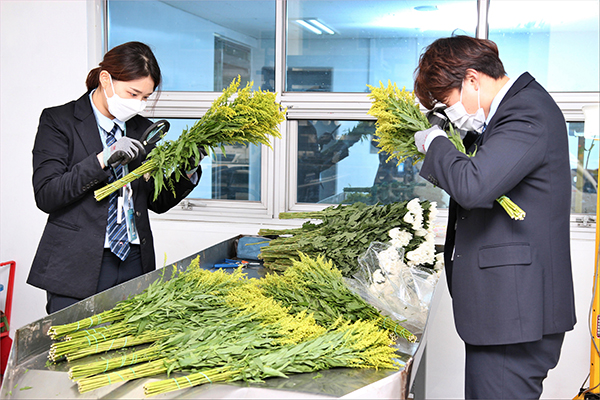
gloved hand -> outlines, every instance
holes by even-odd
[[[207,154],[206,149],[205,151],[204,147],[200,147],[199,150],[199,159],[197,162],[195,157],[193,156],[188,160],[189,164],[192,168],[190,170],[186,171],[186,175],[190,178],[195,174],[201,162]]]
[[[144,147],[138,140],[127,137],[122,137],[110,146],[104,149],[103,154],[104,166],[110,166],[114,168],[120,164],[125,165],[129,163],[140,155],[144,156],[146,153]]]
[[[415,144],[419,152],[426,154],[427,148],[428,150],[429,145],[434,138],[438,136],[443,136],[447,137],[446,133],[437,126],[435,125],[427,129],[416,132],[414,136],[415,140]]]
[[[208,154],[204,147],[201,146],[199,149],[200,155],[200,161],[199,159],[198,164],[202,161],[204,157],[208,155]]]

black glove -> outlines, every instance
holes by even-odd
[[[201,162],[206,155],[207,157],[207,153],[204,147],[200,146],[202,147],[199,147],[199,160],[196,160],[196,156],[192,156],[188,161],[188,163],[191,168],[190,170],[186,171],[187,176],[190,177],[196,172]]]
[[[202,161],[204,157],[208,155],[208,154],[204,147],[201,146],[199,150],[200,154],[200,159],[198,163],[198,164]]]
[[[144,156],[146,153],[142,144],[137,140],[126,137],[122,137],[112,145],[104,149],[103,154],[103,158],[105,166],[110,166],[114,168],[119,165],[125,165],[129,163],[140,155]]]

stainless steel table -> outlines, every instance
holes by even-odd
[[[46,334],[50,326],[73,322],[114,307],[116,303],[141,292],[164,273],[164,279],[170,279],[174,266],[183,271],[195,257],[200,257],[200,267],[208,269],[221,260],[235,257],[238,236],[196,253],[167,267],[144,275],[91,297],[21,328],[16,332],[0,392],[0,398],[53,399],[75,398],[92,399],[114,398],[119,399],[144,398],[143,384],[152,380],[164,379],[166,375],[154,378],[147,378],[118,383],[84,394],[77,392],[77,385],[68,378],[67,371],[74,363],[47,364],[47,355],[52,341]],[[318,372],[292,375],[289,379],[279,378],[269,378],[263,383],[252,383],[240,382],[205,385],[153,397],[158,398],[304,398],[407,398],[426,343],[427,328],[417,344],[404,344],[397,357],[406,364],[400,371],[340,368]],[[260,267],[244,269],[250,278],[264,276],[264,269]],[[90,362],[90,357],[79,362]],[[434,314],[430,308],[429,318]]]

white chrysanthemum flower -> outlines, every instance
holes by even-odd
[[[379,284],[383,283],[386,279],[382,273],[381,269],[377,269],[373,274],[373,281],[378,284]]]
[[[413,214],[409,212],[407,212],[403,218],[403,220],[407,223],[412,225],[413,224],[415,220]]]
[[[379,262],[390,263],[396,262],[400,260],[400,255],[396,248],[392,247],[390,247],[385,250],[378,253]]]
[[[393,228],[397,230],[398,231],[394,231],[394,235],[393,236],[390,234],[391,238],[391,242],[392,246],[398,248],[398,247],[402,248],[407,246],[410,242],[412,240],[413,236],[410,232],[398,229],[399,228]],[[391,233],[392,231],[389,232]]]
[[[408,263],[409,266],[416,266],[426,264],[434,264],[435,259],[434,249],[429,242],[424,242],[416,249],[411,251],[406,254],[406,258],[409,260]]]
[[[437,202],[433,201],[431,202],[430,203],[430,208],[429,217],[430,227],[434,223],[438,215]]]
[[[389,266],[388,273],[391,276],[397,276],[401,274],[403,266],[406,265],[401,261],[398,262],[393,264]]]
[[[418,198],[411,200],[407,205],[407,209],[408,211],[404,218],[405,222],[412,224],[413,229],[416,230],[422,229],[423,223],[423,210]],[[405,217],[410,214],[412,217]]]
[[[424,235],[425,240],[430,243],[433,244],[435,244],[435,234],[432,229],[428,230],[426,235]]]
[[[435,258],[436,260],[434,267],[435,270],[437,271],[441,271],[444,267],[444,255],[441,251],[440,253],[436,254]]]
[[[422,215],[418,215],[420,216],[414,216],[414,221],[412,225],[412,226],[415,231],[422,230],[423,226],[423,220]]]
[[[390,247],[385,250],[378,253],[377,256],[379,263],[380,268],[384,270],[384,271],[389,274],[396,269],[395,268],[396,265],[402,262],[400,254],[395,247]]]
[[[428,230],[424,229],[421,226],[420,228],[415,230],[415,236],[422,237],[427,235],[428,234]]]
[[[407,203],[407,208],[411,213],[415,215],[422,214],[422,206],[421,206],[419,198],[415,198],[413,199]]]

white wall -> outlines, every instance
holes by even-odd
[[[35,207],[31,185],[31,153],[39,116],[43,108],[64,103],[77,98],[85,91],[84,80],[97,50],[94,21],[88,13],[95,8],[83,0],[45,1],[0,0],[1,115],[0,119],[0,261],[16,260],[17,268],[11,331],[44,316],[45,293],[24,283],[45,223],[46,216]],[[574,331],[567,334],[560,363],[547,380],[543,398],[573,398],[589,371],[589,341],[587,333],[587,315],[591,294],[591,285],[594,254],[594,233],[592,228],[586,232],[573,233],[572,246],[579,323]],[[439,289],[445,291],[434,321],[430,324],[427,366],[427,398],[461,398],[463,387],[463,346],[455,332],[447,290],[443,282]],[[238,234],[255,234],[260,227],[250,224],[236,225],[223,223],[179,222],[153,219],[157,259],[160,265],[166,252],[168,262],[176,261],[206,247]]]
[[[1,96],[0,133],[0,258],[2,262],[16,260],[16,279],[14,291],[11,328],[16,328],[44,316],[45,293],[24,283],[45,223],[46,215],[35,206],[31,181],[32,171],[32,150],[39,117],[43,108],[64,103],[77,98],[85,92],[85,80],[88,69],[88,32],[85,1],[17,1],[1,0],[0,5]]]

